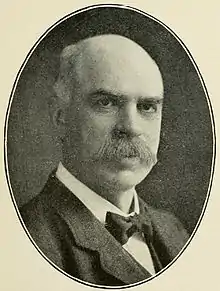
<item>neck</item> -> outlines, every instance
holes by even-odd
[[[113,204],[125,213],[129,213],[134,196],[134,191],[135,191],[134,187],[130,188],[131,189],[122,190],[114,186],[106,184],[100,185],[100,183],[95,183],[95,179],[90,179],[85,171],[81,176],[82,171],[77,171],[71,167],[69,167],[68,163],[65,163],[65,161],[62,161],[63,166],[73,175],[80,181],[96,193]]]
[[[134,195],[134,188],[133,188],[126,191],[120,191],[114,190],[114,194],[110,191],[106,192],[106,190],[103,192],[97,193],[105,199],[112,203],[113,204],[123,212],[125,213],[129,213],[133,201]],[[100,193],[104,193],[105,195],[100,194]]]

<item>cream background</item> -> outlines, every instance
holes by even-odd
[[[162,21],[174,31],[185,44],[193,56],[205,81],[214,111],[217,137],[219,132],[220,120],[219,114],[220,110],[219,91],[220,44],[219,31],[220,23],[219,16],[220,2],[216,0],[208,1],[191,0],[179,1],[137,1],[74,1],[64,0],[59,2],[42,0],[34,1],[21,0],[17,1],[8,1],[0,5],[0,33],[1,37],[0,56],[1,97],[0,116],[2,144],[1,155],[1,171],[0,182],[1,186],[0,205],[1,216],[0,223],[0,290],[7,291],[21,290],[28,291],[51,290],[55,291],[60,290],[64,291],[75,290],[87,290],[92,288],[77,283],[57,271],[41,257],[29,240],[18,220],[17,215],[11,200],[5,177],[3,141],[4,132],[4,121],[9,98],[15,78],[26,56],[39,37],[52,25],[62,17],[75,10],[88,5],[104,3],[115,3],[126,4],[143,10]],[[219,208],[220,196],[218,192],[220,185],[218,180],[219,168],[219,159],[217,154],[215,173],[210,199],[202,222],[194,238],[183,254],[170,268],[155,279],[142,286],[131,288],[137,290],[160,291],[212,290],[218,290],[220,284],[218,279],[220,254],[220,232],[217,225],[220,218],[220,212]]]

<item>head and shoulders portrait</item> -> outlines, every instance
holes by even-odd
[[[192,58],[178,38],[163,24],[148,15],[134,9],[109,5],[84,9],[67,16],[51,28],[32,51],[24,64],[13,92],[7,122],[7,151],[8,177],[14,202],[21,221],[31,240],[42,255],[59,270],[74,279],[84,283],[98,286],[121,287],[147,281],[163,271],[182,253],[192,237],[201,219],[210,189],[213,168],[214,146],[213,123],[208,96],[199,72]]]

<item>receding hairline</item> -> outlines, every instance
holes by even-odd
[[[87,53],[89,54],[93,50],[101,47],[108,48],[106,44],[110,44],[116,41],[122,42],[139,49],[139,51],[147,56],[158,69],[160,73],[159,67],[155,61],[147,51],[140,45],[134,41],[124,36],[116,34],[103,34],[101,35],[93,36],[79,41],[73,44],[66,46],[62,51],[60,55],[60,65],[59,74],[57,79],[53,87],[57,95],[57,97],[61,97],[64,101],[67,99],[69,100],[70,96],[66,96],[67,92],[66,91],[69,81],[73,82],[77,82],[78,77],[77,74],[77,70],[76,65],[78,61],[80,56]]]
[[[61,54],[66,55],[64,54],[68,55],[68,52],[72,49],[76,52],[78,48],[81,49],[88,47],[91,45],[96,44],[98,40],[99,47],[101,44],[109,41],[112,42],[117,40],[118,41],[126,42],[134,45],[137,47],[138,47],[147,53],[147,51],[140,45],[136,42],[127,37],[121,35],[115,34],[101,34],[103,35],[98,35],[90,37],[80,40],[77,42],[73,44],[71,44],[67,46],[62,50]]]

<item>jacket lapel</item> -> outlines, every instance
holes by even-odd
[[[176,218],[172,215],[166,212],[157,210],[153,208],[146,204],[143,200],[139,198],[140,205],[140,209],[151,223],[152,231],[152,252],[156,255],[151,254],[156,260],[156,266],[157,272],[167,266],[178,254],[183,247],[187,240],[188,236],[184,229],[180,225],[177,229],[179,223]]]
[[[59,181],[54,175],[50,177],[54,189],[58,189],[51,195],[51,204],[66,222],[74,237],[76,244],[83,248],[92,250],[98,252],[101,266],[104,271],[110,274],[126,284],[131,284],[145,280],[151,276],[151,274],[135,261],[131,256],[115,239],[105,228],[101,222],[87,209],[81,201],[62,184]],[[54,182],[57,186],[54,188]]]

